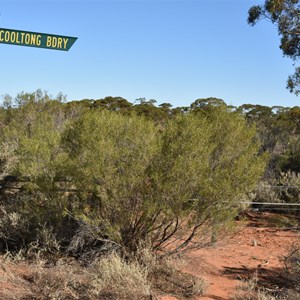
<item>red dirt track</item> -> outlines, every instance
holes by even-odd
[[[237,285],[241,285],[241,279],[249,279],[256,275],[264,282],[266,287],[280,290],[284,284],[280,279],[280,273],[284,267],[283,258],[287,253],[291,246],[298,241],[300,232],[296,230],[286,230],[273,227],[262,227],[260,220],[266,219],[271,215],[267,213],[261,213],[259,214],[248,214],[249,220],[245,222],[237,222],[238,231],[231,236],[223,240],[219,241],[213,246],[203,249],[197,250],[187,254],[187,263],[183,271],[205,278],[209,284],[206,296],[197,298],[203,300],[228,300],[235,291]],[[177,298],[164,296],[163,300],[172,300]],[[278,282],[273,282],[276,277]]]

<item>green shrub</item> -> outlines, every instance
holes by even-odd
[[[90,234],[102,244],[113,241],[130,252],[135,251],[139,241],[147,241],[156,249],[162,248],[174,234],[179,235],[182,229],[190,228],[191,235],[177,246],[177,250],[187,246],[201,225],[211,223],[216,233],[234,214],[234,207],[239,198],[256,184],[264,169],[266,157],[257,155],[259,145],[254,140],[256,128],[248,126],[240,116],[218,109],[209,118],[191,114],[176,117],[170,120],[162,127],[158,127],[152,122],[136,115],[126,116],[105,111],[89,111],[71,125],[64,134],[63,141],[65,149],[71,159],[67,172],[79,191],[72,215],[90,228]]]
[[[146,242],[155,250],[179,251],[187,247],[193,239],[196,243],[203,232],[211,231],[214,239],[218,233],[236,213],[237,203],[243,195],[252,189],[264,171],[266,155],[258,155],[259,146],[255,139],[256,131],[255,127],[248,125],[240,114],[228,112],[225,107],[212,107],[208,113],[190,113],[178,115],[157,125],[153,121],[134,114],[128,115],[102,110],[86,110],[73,118],[64,116],[64,111],[57,101],[53,102],[39,93],[35,95],[20,95],[19,108],[12,114],[4,127],[0,129],[3,134],[2,148],[6,150],[2,163],[2,172],[9,172],[25,182],[21,184],[21,191],[10,196],[10,201],[19,196],[21,201],[17,201],[15,208],[20,214],[29,217],[31,231],[36,235],[45,226],[75,255],[80,255],[87,250],[91,255],[101,249],[107,252],[118,249],[128,254],[136,251],[140,242]],[[170,240],[178,242],[172,246],[168,246]],[[13,160],[8,159],[7,151],[12,154]]]

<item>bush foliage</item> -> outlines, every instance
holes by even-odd
[[[235,214],[237,204],[243,195],[252,190],[264,172],[267,155],[259,154],[260,146],[256,138],[256,126],[248,123],[240,113],[231,111],[226,105],[218,105],[219,101],[197,101],[193,110],[175,110],[171,113],[169,105],[158,109],[152,102],[142,101],[136,111],[121,98],[98,101],[96,106],[87,105],[88,101],[74,103],[63,103],[61,95],[54,99],[39,90],[32,94],[19,94],[15,106],[7,104],[1,111],[1,166],[2,174],[17,178],[11,191],[5,190],[1,202],[18,212],[30,228],[25,243],[33,242],[34,233],[48,226],[63,246],[75,255],[80,255],[85,251],[120,251],[129,254],[136,251],[140,242],[146,242],[154,250],[180,251],[197,242],[202,236],[203,228],[211,230],[215,235]],[[7,241],[2,241],[9,248]]]

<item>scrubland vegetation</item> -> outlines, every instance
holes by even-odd
[[[224,230],[244,207],[239,204],[242,200],[292,202],[299,201],[299,190],[293,188],[300,182],[299,130],[300,108],[267,107],[250,105],[238,107],[227,106],[222,100],[214,98],[196,100],[190,107],[173,108],[167,103],[156,106],[154,100],[141,99],[134,105],[119,97],[109,97],[102,99],[65,102],[63,95],[53,98],[39,90],[33,93],[21,93],[14,99],[6,95],[0,112],[1,150],[0,170],[3,177],[0,202],[0,249],[9,259],[25,258],[41,264],[51,264],[55,269],[54,276],[41,266],[40,272],[33,271],[29,276],[35,287],[27,292],[38,299],[138,299],[155,297],[157,291],[161,293],[176,290],[183,298],[203,294],[206,285],[201,279],[182,273],[168,262],[171,258],[193,248],[201,247],[217,238],[220,230]],[[75,266],[62,267],[59,263],[68,258],[73,258]],[[274,190],[274,185],[284,187]]]

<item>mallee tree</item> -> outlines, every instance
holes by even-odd
[[[299,0],[266,0],[264,5],[258,5],[250,7],[248,14],[248,23],[253,26],[262,19],[267,19],[277,26],[278,33],[281,38],[280,47],[284,55],[292,59],[296,63],[300,53],[300,7]],[[289,76],[287,82],[287,87],[289,90],[297,95],[300,93],[300,67],[296,66],[294,74]]]

